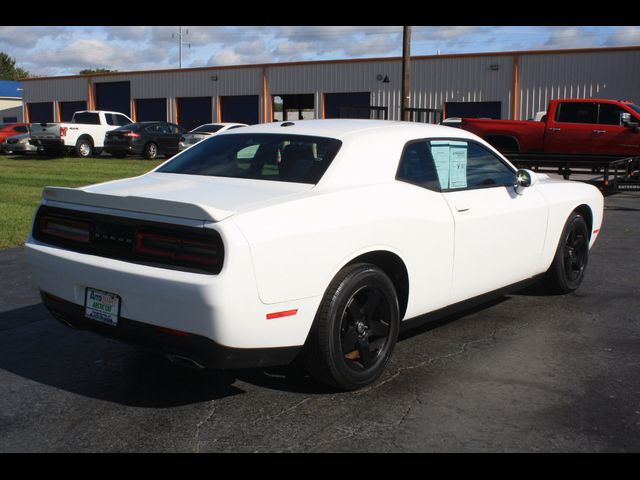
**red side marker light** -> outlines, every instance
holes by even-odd
[[[156,327],[156,331],[158,332],[167,334],[180,337],[184,337],[189,336],[189,333],[164,327]]]
[[[266,315],[266,319],[269,320],[276,319],[284,317],[296,315],[298,310],[296,309],[292,309],[294,310],[289,310],[285,311],[270,313]]]

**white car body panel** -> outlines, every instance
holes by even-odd
[[[408,141],[429,138],[468,139],[480,143],[503,159],[495,149],[471,133],[458,129],[431,125],[359,120],[299,121],[285,133],[338,138],[344,144],[317,185],[151,172],[142,176],[76,189],[46,187],[43,203],[88,211],[216,229],[223,238],[225,253],[222,271],[214,276],[136,264],[74,252],[42,244],[30,236],[25,247],[40,289],[82,306],[84,288],[88,286],[116,293],[122,297],[122,316],[139,321],[202,335],[220,344],[237,348],[265,348],[303,345],[325,291],[334,276],[350,261],[369,252],[383,251],[397,255],[408,269],[409,291],[404,320],[412,318],[543,273],[551,264],[564,223],[575,207],[587,205],[593,215],[592,230],[597,232],[602,225],[603,197],[595,187],[577,182],[553,181],[540,174],[537,183],[518,195],[513,187],[498,187],[439,193],[395,179],[402,150]],[[280,123],[233,129],[224,135],[247,133],[283,133]],[[265,321],[267,313],[297,309],[296,315]],[[598,236],[592,234],[590,248]]]

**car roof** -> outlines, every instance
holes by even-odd
[[[445,126],[414,122],[358,119],[323,119],[321,120],[308,120],[277,122],[253,125],[241,129],[225,132],[225,135],[259,133],[272,133],[306,135],[335,138],[341,140],[357,135],[362,136],[382,134],[396,136],[399,140],[403,138],[432,138],[442,136],[460,138],[478,138],[465,130]]]

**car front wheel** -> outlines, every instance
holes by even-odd
[[[543,283],[550,293],[563,294],[575,291],[583,281],[589,257],[589,230],[584,217],[577,212],[573,212],[568,219],[562,233],[553,262],[543,278]]]
[[[397,340],[399,329],[399,308],[397,296],[393,283],[381,269],[371,264],[354,264],[343,269],[333,280],[323,298],[310,333],[304,348],[303,357],[308,372],[320,382],[342,390],[354,390],[371,384],[381,375],[390,358]]]

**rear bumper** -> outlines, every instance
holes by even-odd
[[[301,347],[259,348],[234,348],[221,345],[208,338],[199,335],[171,332],[153,325],[121,317],[116,328],[84,317],[84,307],[41,291],[42,302],[55,318],[67,326],[92,332],[130,344],[148,347],[166,354],[189,358],[204,368],[224,369],[229,368],[254,368],[290,364],[300,352]]]
[[[28,144],[22,144],[18,143],[14,144],[2,143],[2,150],[5,152],[36,152],[38,147]]]
[[[29,141],[30,144],[37,147],[63,149],[65,146],[64,140],[61,138],[45,138],[31,137]]]

